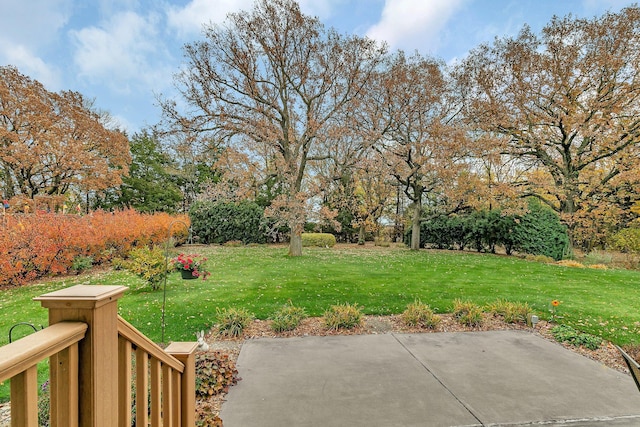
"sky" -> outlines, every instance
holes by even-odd
[[[252,10],[253,0],[0,0],[0,65],[14,65],[21,73],[39,81],[50,91],[72,90],[94,100],[94,107],[110,113],[120,128],[132,134],[157,123],[162,115],[156,101],[159,96],[170,98],[174,96],[173,76],[185,62],[181,51],[185,44],[201,40],[203,25],[224,23],[228,13]],[[526,23],[537,33],[555,16],[563,17],[569,14],[575,17],[593,18],[608,11],[615,12],[633,3],[627,0],[298,0],[303,13],[318,17],[323,24],[346,34],[355,34],[387,42],[391,50],[401,49],[409,53],[416,51],[451,63],[464,57],[472,49],[483,43],[491,43],[496,37],[515,36]]]

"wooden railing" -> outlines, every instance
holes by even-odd
[[[52,392],[51,405],[51,426],[78,425],[78,342],[84,338],[87,328],[86,323],[76,322],[61,322],[10,344],[0,349],[0,382],[11,379],[11,426],[38,426],[38,393],[37,370],[38,363],[51,357],[51,373],[50,388]]]
[[[117,315],[117,301],[127,288],[120,286],[91,286],[79,285],[34,298],[49,310],[49,327],[8,345],[0,348],[0,381],[11,379],[11,427],[38,427],[38,397],[37,364],[49,357],[50,369],[50,418],[52,427],[128,427],[132,425],[132,408],[135,412],[136,426],[150,426],[195,427],[195,351],[198,343],[173,343],[163,350],[128,323]]]
[[[119,419],[118,426],[130,426],[132,419],[131,411],[132,403],[132,375],[135,375],[135,412],[136,426],[147,426],[150,418],[152,426],[194,426],[195,406],[195,360],[187,360],[193,357],[197,343],[173,343],[165,350],[155,344],[122,318],[118,316],[119,349],[118,353]],[[183,412],[182,408],[192,408]],[[131,363],[135,359],[135,368]]]

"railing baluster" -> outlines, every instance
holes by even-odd
[[[37,364],[11,378],[11,427],[38,427],[38,409],[37,405],[38,401]]]
[[[51,427],[78,427],[78,400],[79,396],[78,385],[78,370],[79,362],[78,343],[75,343],[69,347],[50,357],[50,382],[49,386],[50,400],[50,413]]]
[[[141,348],[137,348],[136,351],[136,426],[148,427],[149,413],[149,407],[148,403],[149,395],[149,362],[148,353]]]
[[[172,369],[164,363],[162,366],[162,404],[163,412],[162,410],[163,426],[166,427],[172,427],[173,416],[172,409],[173,411],[172,401],[174,398],[173,386],[172,377]]]
[[[180,416],[181,412],[181,374],[173,369],[171,377],[173,384],[172,388],[173,392],[173,396],[172,401],[173,408],[172,410],[173,418],[172,422],[174,427],[181,427],[181,420]]]
[[[151,423],[152,427],[161,427],[161,413],[162,409],[161,402],[161,389],[162,385],[161,378],[161,364],[159,360],[155,358],[150,358],[150,365],[151,366],[150,373],[151,395]]]
[[[124,338],[119,337],[118,342],[118,390],[119,394],[118,399],[118,426],[131,426],[131,396],[132,348],[132,344]]]

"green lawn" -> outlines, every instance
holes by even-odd
[[[640,272],[621,270],[602,270],[569,268],[526,261],[513,257],[446,251],[412,251],[396,248],[305,248],[303,257],[288,258],[286,249],[263,246],[234,248],[214,246],[183,249],[188,252],[198,251],[209,257],[207,265],[213,274],[208,280],[182,280],[177,272],[169,276],[167,290],[165,341],[194,340],[196,331],[209,328],[216,322],[216,307],[245,307],[259,318],[268,318],[279,307],[288,301],[305,308],[311,316],[320,316],[332,303],[358,303],[366,314],[390,314],[402,312],[407,304],[418,298],[440,312],[450,312],[453,299],[460,298],[482,304],[494,301],[498,298],[530,304],[542,318],[548,317],[550,301],[556,298],[563,303],[557,308],[562,322],[620,344],[640,344],[640,294],[637,290],[640,279]],[[46,311],[31,299],[43,293],[75,284],[119,284],[131,287],[120,302],[120,314],[153,340],[161,341],[161,322],[162,290],[152,292],[137,278],[122,271],[112,271],[4,291],[0,307],[0,344],[7,343],[9,326],[21,321],[46,325]],[[30,330],[19,328],[26,333]]]

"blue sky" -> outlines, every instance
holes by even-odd
[[[156,104],[156,95],[173,96],[172,77],[182,63],[182,45],[200,39],[202,24],[211,22],[222,23],[229,12],[252,9],[253,0],[0,0],[0,65],[15,65],[21,72],[41,82],[51,91],[73,90],[95,100],[95,106],[110,113],[123,129],[131,133],[158,122],[161,113]],[[345,33],[353,33],[387,41],[391,48],[431,55],[449,62],[464,57],[469,50],[484,42],[490,42],[496,37],[515,35],[527,23],[536,33],[554,16],[594,17],[608,11],[616,12],[633,2],[625,0],[299,0],[303,12],[320,18],[323,23]]]

